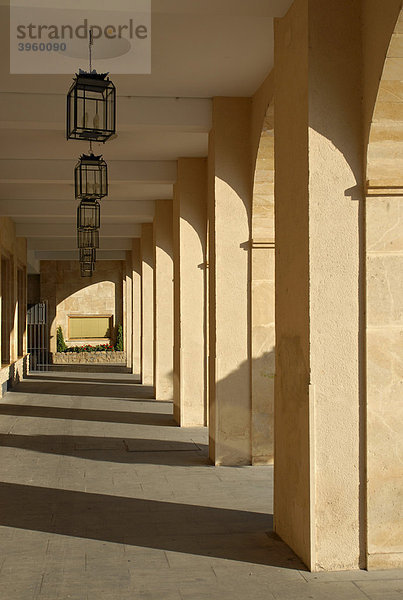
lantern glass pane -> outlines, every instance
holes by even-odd
[[[74,125],[74,96],[73,94],[69,94],[68,97],[68,104],[67,108],[68,112],[68,121],[69,119],[73,119],[73,127]]]
[[[86,197],[94,195],[101,196],[101,174],[100,170],[97,165],[86,165],[83,175],[85,176],[85,193]]]
[[[115,113],[114,115],[115,108],[115,104],[113,98],[114,90],[108,89],[106,93],[107,98],[106,99],[106,104],[107,112],[105,118],[106,129],[110,130],[115,129]]]

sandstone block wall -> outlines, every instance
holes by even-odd
[[[57,352],[53,354],[53,364],[126,364],[126,352],[95,352],[65,353],[59,353]]]

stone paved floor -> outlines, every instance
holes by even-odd
[[[4,397],[0,406],[0,600],[274,600],[401,600],[403,596],[402,571],[309,574],[286,546],[271,534],[272,469],[268,467],[216,468],[207,464],[207,435],[204,429],[180,430],[173,425],[171,405],[153,401],[150,389],[135,384],[133,378],[126,374],[50,373],[30,376]]]

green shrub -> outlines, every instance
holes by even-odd
[[[123,329],[122,325],[119,325],[117,329],[117,333],[115,347],[115,351],[123,352]]]
[[[68,347],[66,350],[67,353],[74,353],[93,352],[114,351],[114,346],[107,344],[99,344],[95,346],[88,344],[85,345]]]
[[[61,327],[60,325],[57,329],[57,352],[65,352],[67,349],[67,347],[64,340],[63,332]]]

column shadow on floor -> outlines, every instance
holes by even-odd
[[[135,377],[129,378],[125,377],[113,378],[108,378],[107,373],[98,377],[93,376],[89,377],[80,377],[75,375],[71,376],[66,374],[55,376],[54,375],[45,373],[37,374],[30,373],[25,376],[24,380],[40,382],[47,381],[52,381],[62,383],[78,383],[82,382],[83,383],[114,384],[118,386],[123,384],[137,386],[141,386],[141,381]],[[152,386],[142,386],[148,390],[152,390]]]
[[[29,405],[11,404],[0,404],[0,415],[49,419],[58,419],[91,422],[118,423],[122,424],[173,427],[177,426],[173,418],[172,414],[126,411],[122,411],[91,409],[55,407]]]
[[[0,447],[23,449],[41,453],[75,457],[105,462],[136,464],[150,464],[183,466],[208,465],[208,449],[206,445],[190,441],[163,440],[139,438],[122,438],[87,436],[0,434]]]
[[[303,570],[304,566],[288,547],[272,534],[272,515],[229,509],[122,497],[9,483],[0,483],[0,525],[4,526],[128,545],[159,549],[168,551]]]
[[[84,382],[77,383],[73,382],[60,381],[58,377],[56,382],[51,382],[44,380],[37,381],[25,380],[19,383],[13,388],[13,392],[25,394],[55,395],[59,396],[98,397],[125,399],[134,401],[143,400],[153,400],[154,396],[154,389],[149,386],[141,386],[137,384],[126,385],[118,384],[118,381],[112,384],[108,384],[98,380],[96,383]]]

